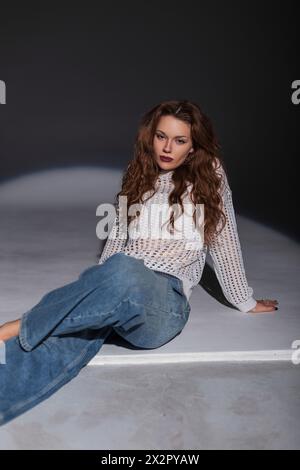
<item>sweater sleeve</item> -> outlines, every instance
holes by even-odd
[[[113,223],[108,236],[103,250],[100,257],[98,264],[102,264],[112,255],[122,251],[126,244],[127,238],[124,237],[124,233],[121,237],[121,231],[119,221],[119,213],[116,209],[116,214],[114,218]]]
[[[209,252],[213,261],[214,271],[222,289],[223,293],[227,300],[239,310],[243,312],[247,312],[251,310],[255,307],[257,302],[253,297],[253,290],[248,284],[246,276],[237,226],[232,197],[232,192],[229,186],[227,178],[223,168],[221,166],[221,174],[223,178],[223,182],[221,194],[222,195],[223,207],[222,209],[226,218],[226,224],[221,232],[215,238],[213,242],[209,248]]]

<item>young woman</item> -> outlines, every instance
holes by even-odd
[[[216,275],[227,300],[241,312],[261,313],[274,312],[278,300],[256,300],[246,278],[230,188],[216,137],[211,122],[198,105],[191,101],[163,101],[142,116],[134,147],[134,156],[123,177],[122,188],[115,198],[119,204],[121,195],[127,200],[126,221],[126,237],[121,236],[121,217],[118,203],[115,218],[99,262],[82,272],[76,281],[49,292],[32,308],[19,319],[5,324],[0,329],[0,339],[5,342],[6,364],[0,365],[0,424],[4,424],[48,397],[70,380],[95,356],[109,335],[114,331],[138,348],[157,348],[170,341],[181,332],[188,320],[190,311],[189,299],[194,286],[200,282],[207,251],[211,254]],[[160,208],[165,205],[170,208],[167,231],[170,236],[153,236],[151,230],[154,226],[160,229]],[[188,213],[187,207],[204,206],[204,223],[200,229],[195,210]],[[178,226],[176,212],[184,222],[183,231]],[[141,209],[132,213],[135,203]],[[144,236],[137,236],[142,231]]]

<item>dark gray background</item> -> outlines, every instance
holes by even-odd
[[[151,3],[133,2],[82,2],[82,6],[46,3],[1,5],[0,24],[0,78],[7,84],[7,105],[0,105],[0,182],[19,175],[38,171],[42,169],[83,165],[109,166],[124,169],[132,156],[133,143],[139,119],[146,110],[165,99],[190,99],[199,103],[212,120],[221,143],[229,174],[236,211],[273,227],[299,240],[297,171],[300,107],[291,103],[291,82],[300,78],[298,45],[299,17],[296,1],[214,1],[196,1]]]

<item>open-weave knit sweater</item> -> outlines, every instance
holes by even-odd
[[[184,220],[184,236],[171,239],[167,239],[149,236],[148,226],[162,226],[161,222],[169,219],[171,212],[165,212],[166,217],[161,218],[163,214],[158,209],[162,207],[168,208],[168,196],[173,188],[172,174],[174,170],[168,171],[161,171],[155,183],[156,193],[146,201],[151,192],[144,193],[142,209],[138,218],[128,226],[127,239],[119,236],[119,215],[117,211],[98,264],[104,263],[109,257],[118,252],[122,252],[129,256],[144,260],[144,264],[151,269],[171,274],[182,280],[185,296],[189,299],[193,289],[200,281],[205,263],[207,250],[212,258],[214,270],[226,299],[240,311],[247,312],[255,307],[256,301],[253,297],[253,290],[248,284],[245,272],[232,198],[232,193],[223,167],[219,166],[218,173],[222,175],[221,195],[223,202],[222,209],[226,217],[226,225],[213,244],[208,247],[204,243],[199,231],[195,231],[190,211]],[[183,202],[191,204],[189,194],[192,186],[188,184],[188,188],[184,195]],[[138,232],[141,236],[137,236]]]

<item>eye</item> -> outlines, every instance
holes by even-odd
[[[158,134],[155,135],[160,139],[160,138],[164,138],[162,135]]]
[[[180,144],[184,144],[187,143],[183,140],[180,140],[180,139],[176,142],[179,142]]]

